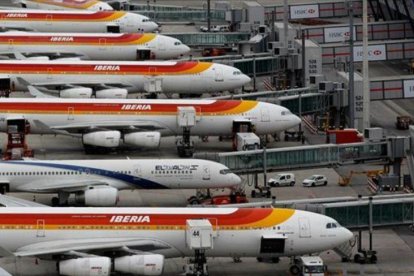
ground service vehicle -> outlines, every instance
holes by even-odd
[[[285,186],[294,186],[295,184],[295,175],[292,173],[282,173],[278,174],[274,177],[269,179],[268,181],[268,185],[272,187]]]
[[[323,175],[313,175],[303,180],[303,186],[307,187],[322,186],[326,186],[328,183],[327,177]]]
[[[327,143],[337,144],[354,143],[363,142],[363,134],[359,133],[357,129],[334,129],[332,130],[327,130],[326,133],[327,139]]]
[[[295,265],[291,267],[290,271],[293,275],[308,276],[324,276],[327,271],[327,269],[323,262],[323,260],[318,256],[302,256],[297,259],[295,259]]]

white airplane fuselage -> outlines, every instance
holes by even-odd
[[[60,183],[77,183],[77,181],[87,181],[106,184],[119,190],[128,189],[197,189],[233,187],[239,185],[241,181],[239,177],[233,173],[229,172],[228,168],[222,164],[206,160],[194,159],[149,159],[133,160],[66,160],[62,161],[48,160],[0,161],[0,183],[8,183],[11,192],[25,191],[49,193],[58,191],[55,189],[47,190],[47,184]],[[39,183],[37,187],[31,183]]]
[[[147,17],[138,14],[120,11],[79,11],[81,10],[72,11],[34,10],[0,10],[0,27],[12,29],[17,28],[41,32],[63,32],[100,33],[113,32],[110,27],[116,26],[118,29],[116,31],[123,33],[152,32],[158,30],[158,25],[152,21]]]
[[[34,0],[19,0],[18,4],[25,8],[32,9],[58,10],[65,10],[80,9],[100,11],[101,10],[113,10],[113,8],[107,3],[100,1],[94,0],[74,1],[76,0],[71,1],[65,0],[67,1],[56,1],[51,0],[47,1],[43,0],[44,1]]]
[[[157,250],[150,252],[164,255],[166,258],[191,256],[195,253],[186,246],[186,219],[209,219],[214,228],[214,245],[212,249],[206,250],[206,256],[215,257],[246,257],[269,256],[295,256],[319,252],[333,248],[351,239],[352,233],[329,217],[305,211],[282,209],[246,209],[224,208],[97,208],[10,208],[0,208],[0,246],[9,251],[24,255],[24,250],[17,249],[37,243],[67,240],[76,241],[81,244],[82,239],[102,240],[118,238],[121,240],[134,239],[150,240],[164,244],[170,248]],[[261,247],[261,239],[266,236],[285,240],[284,245],[280,252],[264,253]],[[336,223],[339,227],[327,228],[327,223]],[[11,216],[17,221],[12,225],[7,220]]]
[[[250,78],[231,66],[220,64],[205,62],[181,61],[125,61],[121,62],[117,61],[45,61],[23,60],[0,60],[0,73],[9,76],[12,90],[28,90],[27,85],[72,84],[79,86],[100,86],[108,83],[108,87],[121,85],[130,92],[148,92],[200,94],[211,92],[217,92],[237,89],[250,82]],[[160,86],[152,91],[152,86]]]
[[[151,50],[150,59],[173,59],[181,56],[189,52],[190,48],[177,39],[159,34],[120,34],[98,33],[89,34],[75,33],[42,33],[20,32],[5,32],[0,34],[0,52],[14,52],[35,54],[38,53],[70,53],[79,54],[81,59],[130,61],[139,60],[136,50]]]
[[[60,132],[56,130],[64,130],[74,134],[79,133],[77,125],[81,125],[85,128],[110,124],[113,130],[118,124],[123,125],[127,123],[133,127],[134,123],[157,126],[156,131],[160,132],[162,136],[173,136],[182,135],[182,128],[177,124],[179,107],[194,107],[197,112],[195,125],[191,129],[191,135],[200,136],[218,136],[223,135],[232,136],[234,121],[249,121],[254,127],[255,133],[259,135],[276,133],[296,126],[302,121],[284,107],[268,103],[251,101],[189,100],[102,100],[84,99],[80,100],[64,99],[0,99],[0,132],[7,132],[7,118],[25,118],[30,124],[30,134],[55,134]]]

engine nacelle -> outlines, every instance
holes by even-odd
[[[158,148],[160,144],[161,134],[158,132],[136,132],[132,133],[129,133],[124,135],[124,142],[127,144],[145,148]]]
[[[157,254],[151,254],[149,255],[136,255],[120,257],[114,260],[114,270],[118,272],[126,273],[136,275],[161,275],[163,271],[164,263],[164,256]]]
[[[96,98],[105,99],[110,99],[114,98],[119,99],[123,99],[127,98],[128,93],[127,89],[117,88],[111,88],[109,89],[104,89],[96,91]]]
[[[60,91],[60,97],[63,98],[91,98],[93,90],[91,88],[83,87],[77,87],[73,88],[69,88],[61,90]]]
[[[90,257],[86,258],[81,258],[65,260],[59,262],[59,275],[76,276],[99,276],[110,275],[111,271],[111,259],[107,257]]]
[[[121,134],[119,131],[97,131],[93,132],[87,133],[83,135],[82,140],[83,144],[86,145],[101,147],[110,148],[118,147],[120,142]]]
[[[118,200],[118,189],[111,187],[94,187],[96,188],[86,190],[83,192],[75,195],[75,200],[77,204],[89,206],[96,206],[100,207],[105,206],[115,206]]]

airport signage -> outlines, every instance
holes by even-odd
[[[341,42],[348,41],[350,37],[350,31],[349,27],[333,27],[329,28],[324,28],[324,39],[325,43],[336,42]],[[353,39],[356,40],[356,30],[354,26],[354,28]]]
[[[414,98],[414,79],[412,80],[404,80],[404,98]]]
[[[368,46],[368,60],[371,61],[377,61],[386,60],[386,48],[384,44],[380,45],[372,45]],[[363,60],[363,47],[361,46],[358,46],[354,47],[354,60],[355,62],[359,62]]]
[[[313,4],[309,5],[300,5],[290,6],[290,18],[293,19],[312,18],[318,18],[319,16],[319,6],[316,4]]]

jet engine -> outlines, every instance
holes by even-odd
[[[136,275],[161,275],[163,271],[164,263],[164,256],[157,254],[151,254],[149,255],[136,255],[120,257],[114,260],[114,270],[118,272],[126,273]]]
[[[133,145],[138,147],[149,148],[158,148],[160,144],[161,133],[157,132],[132,132],[134,133],[130,133],[124,134],[124,142],[127,144]]]
[[[128,93],[127,89],[117,88],[112,88],[108,89],[96,90],[96,98],[103,99],[112,99],[114,98],[119,99],[123,99],[127,98]]]
[[[82,140],[83,144],[86,145],[100,147],[111,148],[118,147],[120,142],[121,134],[119,131],[95,131],[93,132],[87,133],[83,135]]]
[[[115,188],[107,186],[109,187],[95,187],[76,194],[75,195],[75,200],[77,204],[89,206],[115,206],[118,200],[118,190]]]
[[[93,92],[91,88],[83,87],[77,87],[73,88],[69,88],[61,90],[60,91],[60,97],[63,98],[91,98]]]
[[[59,262],[59,275],[76,276],[85,276],[110,275],[111,271],[111,259],[107,257],[90,257],[86,258],[81,258],[65,260]]]

